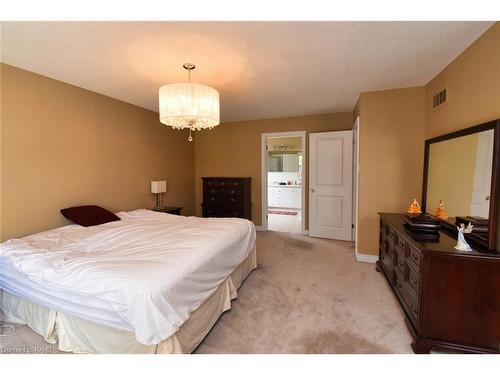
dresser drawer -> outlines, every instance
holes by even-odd
[[[400,235],[396,234],[395,240],[395,244],[405,252],[406,242]]]
[[[390,240],[386,238],[382,243],[382,247],[385,253],[389,259],[390,259],[391,263],[395,263],[395,248],[394,246]]]
[[[415,266],[417,270],[420,270],[421,260],[421,253],[416,249],[407,243],[406,244],[406,254],[407,260],[413,264]]]
[[[241,189],[238,189],[229,188],[225,189],[221,189],[220,192],[221,195],[229,196],[234,197],[236,196],[241,197],[243,196],[243,193]]]
[[[388,241],[387,238],[383,237],[382,237],[380,241],[380,246],[383,250],[384,252],[388,252],[389,250],[389,246],[390,246]]]
[[[406,272],[404,273],[408,275],[408,283],[412,288],[417,295],[418,296],[420,292],[420,280],[421,276],[419,272],[420,271],[415,270],[413,266],[412,267],[411,262],[406,262]]]
[[[390,227],[389,228],[389,232],[388,236],[390,241],[393,245],[396,245],[397,243],[397,235],[395,231]]]
[[[204,186],[203,193],[206,194],[214,194],[235,195],[243,195],[243,190],[238,188],[226,187],[216,187]]]
[[[219,190],[212,186],[204,186],[203,193],[205,196],[211,194],[216,194],[220,191]]]
[[[394,268],[393,263],[387,255],[388,254],[385,254],[381,255],[381,265],[390,281],[391,285],[394,285]]]
[[[401,302],[402,294],[402,289],[404,285],[404,277],[402,272],[401,272],[396,266],[394,270],[395,276],[395,290],[399,296],[400,297],[399,299]]]
[[[409,284],[405,284],[403,285],[402,294],[403,298],[406,304],[407,309],[410,314],[410,317],[414,319],[412,320],[416,323],[418,323],[418,316],[419,306],[417,297],[413,290],[407,285]]]
[[[228,195],[230,196],[225,196],[224,199],[230,204],[235,203],[239,203],[243,201],[243,196],[241,195]]]
[[[229,204],[240,203],[244,200],[242,195],[232,195],[217,193],[216,194],[208,193],[209,194],[205,194],[203,201],[205,203],[217,203],[222,205]]]
[[[395,246],[395,262],[400,271],[400,272],[404,273],[405,269],[405,252],[399,246]]]
[[[417,296],[409,284],[404,278],[403,274],[396,267],[395,271],[395,275],[396,279],[395,284],[395,289],[400,298],[399,299],[401,304],[415,324],[418,323],[418,308],[419,310],[418,300]]]
[[[387,237],[385,233],[385,232],[381,226],[379,236],[379,243],[381,244],[385,242],[387,238]]]
[[[223,201],[219,198],[221,197],[217,194],[206,194],[204,197],[203,202],[204,204],[217,203]]]
[[[385,263],[392,269],[393,265],[394,265],[393,256],[393,252],[388,248],[383,248],[380,252],[380,259]]]
[[[218,189],[220,181],[216,179],[212,179],[214,180],[210,180],[204,181],[204,187],[209,188],[216,188]]]

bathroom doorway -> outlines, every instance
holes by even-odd
[[[305,131],[297,132],[271,133],[262,134],[262,145],[263,152],[262,157],[263,187],[262,191],[263,203],[263,227],[268,230],[300,234],[305,233],[304,221],[304,210],[305,196],[303,187],[305,180]]]

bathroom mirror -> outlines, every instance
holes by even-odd
[[[438,216],[442,221],[442,227],[455,233],[457,224],[471,222],[475,225],[472,233],[467,235],[467,239],[486,249],[491,250],[496,247],[496,189],[499,185],[497,169],[500,165],[498,161],[498,132],[500,121],[496,120],[442,136],[427,140],[425,144],[424,179],[422,203],[423,211],[431,215]],[[438,214],[439,202],[443,203],[446,215]]]
[[[268,157],[268,172],[300,172],[301,164],[301,153],[281,153],[269,152]]]

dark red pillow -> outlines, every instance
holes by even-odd
[[[103,224],[108,222],[117,221],[121,219],[113,213],[101,207],[93,205],[87,205],[85,206],[81,206],[73,207],[62,209],[60,211],[64,217],[71,221],[75,223],[86,227],[91,226]]]

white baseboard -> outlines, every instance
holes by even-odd
[[[356,260],[359,262],[374,263],[380,258],[377,256],[373,255],[369,255],[357,253],[356,256]]]

